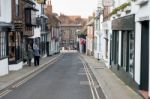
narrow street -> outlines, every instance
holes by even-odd
[[[67,53],[63,55],[62,55],[57,62],[51,65],[45,70],[40,73],[28,81],[24,84],[19,86],[20,87],[9,89],[12,91],[5,96],[0,99],[105,99],[105,97],[98,84],[93,87],[92,85],[93,81],[95,84],[96,82],[95,78],[92,73],[88,67],[85,67],[84,63],[81,59],[77,53]],[[90,73],[90,76],[87,75]],[[92,81],[89,80],[92,79]]]

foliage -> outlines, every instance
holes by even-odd
[[[110,16],[114,15],[115,14],[119,11],[123,10],[124,9],[131,4],[130,3],[130,2],[126,3],[125,3],[114,9],[113,10],[109,15]]]

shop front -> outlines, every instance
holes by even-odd
[[[9,70],[17,70],[21,69],[23,64],[22,63],[22,33],[20,32],[9,32],[8,35],[8,44],[9,52],[8,50],[9,58]]]
[[[23,65],[22,60],[22,55],[23,51],[22,53],[23,47],[22,48],[23,41],[23,37],[22,26],[22,22],[20,21],[14,21],[12,30],[8,32],[8,55],[9,59],[8,57],[9,65],[9,69],[10,71],[22,69]]]
[[[136,77],[135,75],[135,80],[137,83],[139,87],[140,92],[145,96],[145,98],[149,99],[150,97],[150,57],[149,59],[150,55],[150,33],[149,35],[150,31],[150,15],[148,12],[147,14],[147,9],[150,9],[150,4],[149,0],[137,0],[137,2],[136,2],[140,7],[138,11],[135,16],[136,28],[136,33],[135,37],[136,35],[135,45],[136,49],[135,54],[135,64],[136,66],[135,71]],[[147,97],[148,95],[149,97],[149,98]]]
[[[7,47],[8,43],[8,31],[10,30],[11,24],[4,23],[0,23],[0,76],[1,76],[5,75],[9,73],[8,64],[8,45]]]
[[[137,89],[138,86],[137,85],[134,81],[135,73],[134,68],[135,70],[135,64],[134,66],[135,58],[135,15],[134,14],[126,16],[113,20],[112,23],[112,39],[111,46],[112,44],[111,53],[110,55],[112,55],[111,58],[112,67],[112,71],[113,71],[126,83],[131,87],[134,89]]]

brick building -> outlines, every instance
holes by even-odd
[[[77,48],[77,32],[81,31],[81,29],[83,26],[84,23],[85,25],[85,19],[81,18],[81,16],[69,16],[62,14],[59,16],[59,18],[61,21],[61,47],[64,47],[66,49],[73,49]]]

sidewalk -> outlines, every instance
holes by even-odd
[[[103,62],[97,60],[92,57],[87,56],[82,54],[80,54],[88,64],[96,78],[106,97],[106,99],[143,99],[143,97],[142,97],[137,93],[130,88],[115,75],[112,71],[107,68]]]
[[[45,66],[45,65],[49,63],[58,57],[60,54],[56,54],[58,55],[54,55],[49,57],[42,58],[40,61],[40,65],[36,67],[35,67],[33,63],[32,62],[32,66],[30,68],[28,65],[24,65],[23,68],[23,69],[16,71],[12,71],[8,73],[10,74],[0,77],[0,91],[4,89],[17,81],[25,77],[38,70]]]

